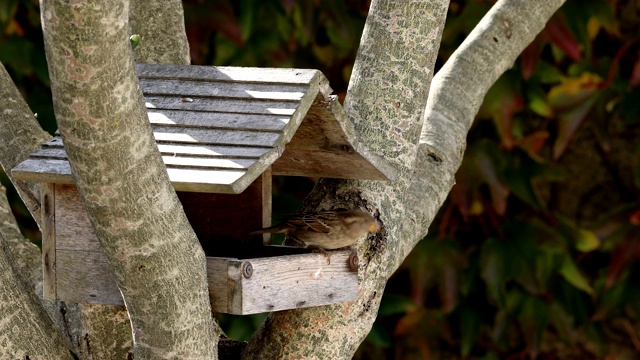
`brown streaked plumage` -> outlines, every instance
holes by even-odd
[[[332,210],[312,213],[300,214],[293,215],[281,224],[252,232],[249,234],[270,233],[279,233],[283,234],[287,237],[298,241],[309,247],[313,247],[324,250],[328,250],[341,248],[349,246],[355,243],[359,238],[367,233],[375,233],[380,229],[381,223],[371,215],[361,210]]]

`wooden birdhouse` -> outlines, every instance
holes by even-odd
[[[358,141],[352,128],[323,74],[317,70],[161,65],[138,65],[137,69],[156,143],[163,157],[171,181],[206,254],[211,302],[215,312],[246,314],[329,304],[354,300],[357,290],[357,262],[348,251],[334,251],[329,265],[324,256],[304,249],[279,246],[247,246],[246,232],[271,225],[271,174],[303,176],[379,180],[392,178],[392,168]],[[57,135],[11,171],[17,180],[35,181],[42,183],[44,295],[49,299],[85,303],[124,304],[109,265],[94,233],[77,191],[61,138]],[[257,241],[268,243],[267,235]]]

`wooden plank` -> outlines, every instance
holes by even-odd
[[[327,265],[327,259],[323,254],[315,253],[245,260],[252,264],[253,274],[249,279],[241,277],[240,281],[241,285],[233,284],[238,276],[230,273],[231,284],[236,286],[229,289],[229,295],[234,297],[229,304],[229,312],[236,314],[249,314],[332,304],[342,302],[352,301],[356,298],[358,287],[357,272],[351,270],[348,264],[351,251],[333,251],[331,257],[331,264]],[[244,261],[238,260],[240,270]]]
[[[248,100],[257,99],[284,100],[299,101],[309,88],[307,84],[300,85],[292,84],[251,83],[203,81],[165,79],[151,79],[141,78],[140,84],[145,96],[154,95],[173,95],[185,97],[197,96],[198,97],[211,97],[244,99]]]
[[[317,77],[321,75],[320,71],[311,69],[271,68],[239,67],[227,67],[180,65],[137,64],[136,69],[137,73],[140,78],[155,78],[184,79],[214,81],[275,83],[296,84],[308,84],[314,81],[318,81]]]
[[[270,152],[274,152],[274,149],[270,147],[253,147],[231,146],[221,146],[201,144],[186,144],[166,143],[162,142],[157,144],[159,151],[164,155],[195,155],[215,157],[226,158],[259,158],[266,155]]]
[[[227,158],[231,159],[238,158],[242,158],[257,159],[274,149],[270,147],[219,146],[202,144],[182,144],[161,142],[157,144],[159,151],[164,155],[178,156],[181,155],[190,155],[204,157]],[[35,152],[31,154],[31,158],[46,158],[62,160],[68,158],[61,141],[57,145],[49,146],[43,146]]]
[[[388,178],[369,163],[364,158],[354,151],[346,151],[300,150],[287,148],[281,157],[272,164],[274,174],[278,175],[293,176],[302,176],[353,179],[376,180],[388,180]]]
[[[261,211],[262,217],[262,222],[261,227],[263,228],[268,227],[272,225],[272,174],[271,167],[269,167],[262,173],[261,178],[262,186],[261,191],[262,201],[261,199],[262,207]],[[271,242],[271,234],[267,233],[262,234],[262,239],[263,245],[269,245]]]
[[[42,207],[41,208],[42,251],[43,283],[43,298],[50,300],[57,300],[57,291],[56,268],[57,263],[56,254],[55,209],[55,185],[48,183],[41,183],[40,186]]]
[[[394,176],[395,170],[381,158],[370,153],[364,145],[360,143],[352,126],[345,116],[341,106],[334,96],[327,100],[320,98],[316,99],[298,128],[295,135],[287,145],[282,156],[273,163],[273,172],[278,175],[303,176],[379,180],[387,180]]]
[[[222,170],[227,169],[245,169],[245,170],[257,162],[257,159],[224,159],[200,157],[172,156],[162,156],[165,165],[177,167],[188,167],[208,169],[218,169]]]
[[[228,129],[275,131],[281,131],[291,118],[287,115],[253,114],[226,113],[224,112],[199,112],[175,110],[171,110],[149,109],[148,114],[151,125],[172,125],[198,127],[204,127]]]
[[[211,169],[247,169],[259,160],[256,158],[251,159],[243,158],[234,158],[228,159],[204,156],[198,157],[184,156],[180,156],[172,154],[162,156],[165,165],[177,167],[201,167]],[[57,159],[62,160],[67,159],[66,152],[61,148],[52,148],[42,148],[30,155],[33,158],[40,158]]]
[[[245,114],[292,115],[298,106],[299,101],[279,101],[257,100],[248,101],[244,100],[227,99],[223,99],[207,97],[191,97],[187,98],[178,96],[152,96],[145,96],[145,104],[148,109],[165,109],[195,111],[213,111],[235,113]]]
[[[263,159],[246,168],[229,169],[225,170],[217,168],[192,168],[176,167],[172,164],[167,165],[167,171],[175,189],[181,191],[234,194],[242,192],[267,166],[270,161],[279,154],[280,150],[276,149],[264,155]],[[57,160],[33,158],[26,160],[13,169],[14,176],[19,180],[37,181],[71,185],[75,183],[67,160]],[[237,160],[229,160],[232,162]]]
[[[64,301],[99,304],[120,305],[124,304],[111,267],[106,257],[103,252],[64,250],[57,249],[58,262],[57,273],[58,299]]]
[[[68,184],[72,184],[75,182],[72,175],[69,162],[65,160],[45,159],[33,159],[29,158],[12,169],[12,174],[16,180],[21,180],[39,182],[43,182]]]
[[[248,131],[208,129],[194,128],[180,128],[165,126],[155,126],[153,130],[156,141],[188,143],[200,143],[222,145],[252,145],[262,147],[273,147],[280,138],[281,134],[276,132]]]
[[[81,198],[75,185],[69,185],[55,184],[56,198],[55,206],[56,218],[55,228],[56,234],[56,250],[67,250],[97,252],[102,251],[100,245],[88,216],[83,206]]]
[[[228,274],[228,263],[238,259],[215,257],[207,257],[206,262],[208,283],[210,300],[213,312],[225,313],[229,313],[228,298],[228,286],[227,282]]]
[[[181,191],[193,191],[201,187],[220,185],[220,189],[228,189],[228,191],[232,191],[232,184],[246,174],[246,171],[240,170],[214,170],[194,169],[172,168],[168,168],[167,171],[175,189]]]

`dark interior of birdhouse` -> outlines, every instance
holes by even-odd
[[[270,172],[265,172],[240,194],[222,194],[178,191],[178,196],[183,205],[184,211],[202,246],[206,256],[246,259],[306,253],[312,251],[301,247],[292,242],[287,242],[286,246],[281,245],[283,238],[279,233],[274,235],[266,234],[248,235],[248,233],[277,223],[288,215],[295,212],[314,185],[315,179],[307,177],[283,176],[271,176]]]

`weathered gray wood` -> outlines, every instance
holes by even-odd
[[[331,264],[327,265],[327,260],[324,255],[315,253],[243,260],[235,260],[212,258],[208,258],[208,267],[220,269],[225,267],[215,262],[228,262],[229,289],[227,291],[227,304],[219,304],[219,308],[226,308],[231,314],[249,314],[324,305],[341,302],[351,301],[355,299],[358,287],[357,274],[349,268],[348,262],[351,251],[333,251],[331,257]],[[250,278],[245,278],[242,274],[242,266],[245,261],[251,262],[253,273]],[[215,301],[222,301],[219,297]]]
[[[214,111],[248,114],[260,114],[293,115],[298,105],[298,101],[279,101],[257,100],[251,101],[213,98],[205,97],[157,96],[145,96],[146,107],[150,109],[165,109],[191,111]]]
[[[262,222],[261,227],[264,228],[268,227],[272,225],[272,171],[270,166],[262,173],[261,180],[261,198],[260,200],[261,204]],[[271,234],[267,233],[262,234],[263,245],[269,245],[271,242]]]
[[[315,253],[243,260],[232,258],[207,257],[207,272],[211,304],[214,311],[239,315],[325,305],[354,300],[358,289],[357,273],[349,269],[348,262],[351,251],[332,251],[331,266],[323,254]],[[122,305],[123,301],[107,259],[102,252],[63,250],[58,250],[60,265],[58,269],[58,299],[72,302]],[[253,275],[247,279],[242,274],[242,264],[249,261],[253,268]]]
[[[209,292],[210,300],[213,312],[224,313],[229,313],[228,298],[228,292],[229,286],[226,280],[228,277],[228,263],[237,259],[232,258],[212,257],[207,257],[206,267],[207,265],[207,276],[209,287]]]
[[[277,83],[286,84],[309,84],[314,82],[321,81],[321,86],[328,87],[328,81],[318,78],[323,76],[318,70],[306,69],[276,68],[229,67],[194,66],[172,65],[138,64],[136,70],[140,78],[153,78],[184,79],[213,81]],[[330,92],[330,87],[323,90]]]
[[[57,296],[59,300],[80,303],[86,303],[120,305],[124,304],[112,270],[105,255],[102,251],[98,252],[78,250],[63,250],[57,249],[57,256],[58,263],[57,272]]]
[[[71,185],[55,184],[55,195],[56,195],[55,208],[56,217],[55,224],[55,246],[57,250],[79,250],[93,252],[102,252],[101,248],[87,214],[83,206],[81,198],[75,185]]]
[[[307,176],[379,180],[387,180],[394,177],[394,170],[385,161],[378,157],[372,156],[358,140],[352,127],[347,121],[342,108],[334,95],[328,101],[318,96],[304,118],[291,141],[286,145],[284,153],[273,163],[273,173],[279,175]],[[330,118],[339,121],[326,121]],[[371,163],[378,163],[377,167]]]
[[[158,148],[162,155],[183,155],[208,156],[226,158],[259,158],[274,150],[273,148],[263,147],[220,146],[201,144],[184,144],[162,143],[158,143]]]
[[[67,160],[45,159],[29,158],[24,161],[12,169],[12,173],[17,180],[25,180],[46,183],[74,184],[69,162]]]
[[[240,193],[273,164],[273,174],[284,175],[384,180],[393,179],[395,170],[358,140],[355,132],[335,96],[330,95],[331,90],[325,77],[318,70],[238,68],[224,68],[169,65],[142,65],[137,67],[145,93],[149,116],[159,150],[162,154],[170,177],[176,190],[215,193]],[[56,137],[44,144],[42,148],[13,170],[15,178],[21,180],[73,184],[73,179],[60,138]]]
[[[274,100],[285,100],[298,101],[308,92],[309,88],[308,84],[300,85],[257,83],[220,82],[206,81],[181,80],[167,79],[150,79],[140,78],[140,84],[142,89],[146,96],[153,95],[175,95],[185,97],[195,96],[200,97],[233,98],[249,100],[257,99]]]
[[[57,300],[57,295],[56,287],[57,282],[56,275],[56,236],[55,223],[56,219],[55,214],[55,188],[54,184],[46,183],[41,183],[40,191],[41,191],[41,224],[42,238],[42,256],[43,278],[43,297],[50,300]]]
[[[158,143],[157,146],[162,155],[181,156],[179,155],[217,158],[240,159],[244,158],[249,159],[257,159],[274,149],[267,147],[252,147],[230,146],[217,146],[198,144],[185,144],[163,143]],[[61,141],[59,145],[49,146],[43,146],[35,152],[30,155],[34,158],[66,160],[67,156]]]
[[[281,131],[289,121],[289,116],[265,114],[249,114],[218,112],[198,112],[174,110],[149,109],[148,114],[149,120],[152,125],[176,125],[209,128],[252,130],[273,131]]]
[[[257,157],[252,159],[248,158],[228,158],[228,159],[206,156],[197,157],[183,156],[179,156],[175,155],[164,155],[163,158],[164,162],[167,166],[186,167],[203,167],[215,169],[247,169],[258,161]],[[46,158],[64,160],[67,158],[66,153],[63,148],[43,147],[31,155],[32,158]]]
[[[227,130],[194,128],[182,128],[166,126],[154,126],[154,136],[157,141],[188,143],[199,143],[223,145],[253,145],[263,147],[273,147],[280,138],[281,134],[277,132],[245,131],[241,130]]]

